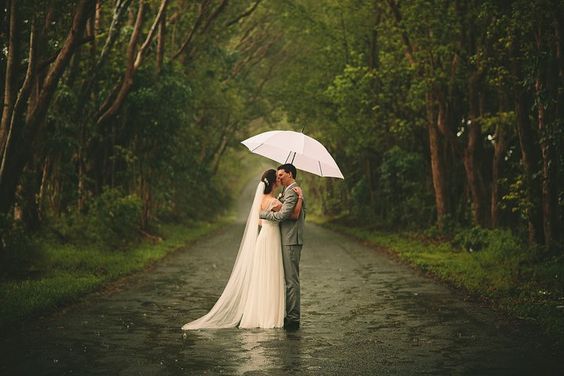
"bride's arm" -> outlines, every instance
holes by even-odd
[[[276,212],[280,211],[280,210],[282,207],[282,203],[276,199],[273,199],[274,204],[271,210],[271,211]]]
[[[290,190],[287,195],[281,209],[277,212],[269,211],[260,211],[260,218],[279,222],[290,219],[294,208],[297,202],[297,194],[292,190]]]

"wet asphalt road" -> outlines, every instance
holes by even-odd
[[[366,247],[352,240],[311,224],[306,226],[307,236],[301,262],[302,298],[302,329],[290,333],[282,329],[255,330],[227,329],[183,333],[180,328],[184,323],[205,314],[220,294],[231,270],[244,224],[237,223],[169,257],[150,270],[129,278],[110,291],[92,295],[83,302],[50,317],[37,319],[2,335],[0,342],[0,375],[136,375],[251,374],[343,375],[347,374],[378,375],[481,375],[560,374],[562,361],[532,331],[516,327],[484,306],[465,301],[461,293],[438,284],[389,258],[383,253]]]

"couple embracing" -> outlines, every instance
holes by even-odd
[[[207,328],[226,328],[239,326],[241,328],[278,328],[283,327],[290,330],[300,328],[300,294],[299,265],[303,240],[303,233],[305,214],[305,204],[302,191],[295,181],[297,174],[296,168],[291,164],[283,164],[276,170],[266,170],[258,184],[234,266],[230,277],[223,292],[211,310],[204,316],[183,326],[182,330],[191,330]],[[282,187],[280,195],[276,199],[276,192]]]

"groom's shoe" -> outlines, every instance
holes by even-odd
[[[287,330],[298,330],[300,326],[300,325],[299,321],[295,321],[284,319],[284,329]]]

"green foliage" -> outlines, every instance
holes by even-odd
[[[518,216],[523,222],[527,220],[527,212],[533,207],[534,203],[530,201],[527,194],[527,190],[530,189],[526,184],[523,176],[517,176],[513,182],[509,186],[508,192],[503,196],[502,201],[503,208],[511,210],[511,212],[517,214]]]
[[[375,98],[373,88],[375,77],[374,72],[365,66],[355,66],[347,65],[341,75],[336,76],[331,86],[327,89],[326,94],[332,102],[339,105],[338,110],[339,116],[353,123],[361,117],[369,115]]]
[[[17,280],[12,277],[0,281],[0,315],[0,329],[18,321],[51,311],[67,303],[76,301],[82,296],[122,276],[141,270],[181,247],[186,245],[224,225],[224,221],[218,221],[214,224],[193,222],[180,225],[163,225],[161,229],[163,240],[156,244],[151,241],[145,241],[130,247],[128,252],[114,252],[111,247],[90,245],[79,247],[72,244],[61,244],[57,241],[43,239],[41,245],[36,248],[37,254],[34,258],[43,260],[38,265],[38,275],[32,275],[25,273]]]
[[[95,123],[101,108],[123,77],[132,27],[127,21],[96,75],[92,76],[113,16],[113,3],[101,2],[96,47],[85,40],[63,74],[33,147],[33,157],[20,184],[28,193],[19,209],[38,207],[38,219],[71,244],[125,249],[137,240],[141,224],[151,231],[159,221],[210,220],[224,212],[235,189],[254,167],[240,161],[241,140],[257,132],[279,128],[302,130],[323,142],[345,174],[344,182],[301,175],[308,199],[308,212],[323,216],[333,216],[370,227],[425,228],[436,218],[428,129],[437,123],[438,101],[443,97],[446,108],[446,130],[439,131],[440,156],[445,168],[447,211],[441,224],[426,231],[433,238],[453,237],[456,247],[481,251],[455,253],[462,262],[452,261],[439,252],[405,254],[424,265],[447,266],[440,276],[477,275],[464,284],[477,289],[480,279],[508,287],[520,272],[536,275],[533,267],[508,263],[504,272],[490,276],[484,271],[508,255],[524,253],[507,231],[493,232],[477,228],[467,229],[472,200],[463,159],[468,148],[469,84],[477,81],[480,132],[474,167],[482,179],[486,212],[492,187],[499,182],[501,202],[498,225],[509,227],[519,236],[527,231],[530,209],[541,209],[540,185],[542,181],[540,141],[549,146],[558,219],[563,220],[564,196],[561,183],[564,163],[564,135],[560,105],[562,88],[554,69],[558,67],[554,14],[561,14],[562,4],[556,1],[454,2],[413,0],[390,2],[347,0],[299,0],[288,2],[262,1],[253,13],[228,27],[224,25],[248,9],[245,2],[231,2],[215,20],[196,32],[187,52],[176,59],[171,58],[198,18],[197,7],[170,1],[168,15],[175,14],[174,23],[167,27],[164,65],[157,71],[153,47],[149,48],[122,108],[106,124]],[[32,15],[41,23],[51,10],[56,21],[43,30],[38,61],[48,64],[60,49],[68,31],[76,2],[35,2],[25,0],[19,10],[22,21],[16,82],[23,83]],[[1,222],[2,264],[31,272],[42,262],[32,237],[20,223],[9,220]],[[527,97],[526,115],[531,122],[532,140],[527,140],[534,156],[531,177],[524,172],[515,108],[521,92]],[[505,132],[505,146],[497,182],[492,180],[493,151],[500,140],[498,131]],[[141,38],[147,34],[157,3],[149,2]],[[538,131],[538,109],[546,111],[546,128]],[[0,33],[0,42],[6,46],[8,33]],[[5,69],[6,53],[0,54],[1,69]],[[92,92],[82,92],[92,77]]]
[[[463,231],[457,234],[453,239],[452,244],[455,248],[464,250],[472,253],[473,252],[480,251],[489,245],[484,235],[487,235],[487,230],[478,227],[474,227]]]
[[[94,215],[94,222],[99,225],[98,232],[105,244],[119,247],[123,247],[138,237],[137,231],[140,227],[140,221],[142,204],[140,199],[135,195],[123,195],[120,191],[113,189],[106,190],[95,200],[91,210]]]
[[[39,246],[35,240],[25,230],[21,222],[14,220],[3,214],[0,218],[0,278],[20,278],[23,276],[31,276],[37,269],[37,265],[41,264],[43,260],[39,251]]]
[[[370,189],[365,178],[361,178],[355,182],[350,192],[351,200],[351,208],[350,212],[354,218],[364,218],[368,221],[373,220],[375,214],[374,209],[371,205],[367,205],[370,201]]]
[[[430,224],[433,217],[432,197],[426,184],[426,164],[418,153],[404,151],[399,146],[394,146],[384,154],[379,171],[379,185],[378,189],[381,200],[379,205],[386,208],[386,214],[385,221],[392,226],[404,225],[420,227]]]
[[[531,257],[526,252],[520,241],[512,234],[510,230],[490,229],[486,229],[478,227],[472,227],[474,228],[462,230],[455,235],[451,243],[454,249],[463,250],[472,253],[478,252],[482,254],[475,259],[487,268],[493,267],[496,265],[505,269],[510,272],[513,278],[517,278],[521,271],[521,264],[527,257]]]
[[[140,226],[142,203],[137,195],[126,195],[116,189],[107,188],[102,194],[91,201],[85,213],[72,212],[53,224],[54,228],[66,239],[72,243],[78,245],[98,244],[99,246],[118,249],[123,249],[138,239]]]
[[[330,203],[315,203],[322,213],[355,217],[357,223],[394,226],[427,227],[437,219],[433,186],[441,180],[445,189],[443,200],[447,213],[441,213],[440,232],[449,234],[471,222],[486,226],[490,220],[492,190],[496,188],[496,226],[509,227],[520,236],[527,232],[532,208],[540,213],[541,155],[538,144],[546,141],[550,146],[553,186],[561,178],[562,132],[560,117],[554,106],[559,104],[555,49],[554,14],[545,9],[562,10],[562,4],[555,2],[455,2],[411,0],[401,2],[301,1],[273,5],[281,17],[268,25],[292,42],[284,45],[284,53],[268,57],[278,75],[272,73],[267,65],[258,68],[255,76],[267,75],[269,79],[265,95],[274,108],[282,110],[294,129],[302,129],[317,137],[334,156],[344,173],[346,179],[337,195],[328,184],[320,184],[313,197]],[[437,125],[440,101],[444,105],[445,125],[438,133],[437,149],[444,173],[433,183],[429,135],[429,129]],[[532,139],[518,140],[516,105],[520,91],[525,91]],[[521,148],[525,145],[533,157],[534,181],[525,181]],[[418,157],[419,168],[408,167],[394,160],[396,147]],[[538,133],[538,109],[544,105],[547,126]],[[480,215],[473,217],[473,200],[481,200]],[[469,135],[477,121],[479,134],[474,144]],[[563,218],[560,204],[556,217]],[[284,62],[283,67],[275,65],[281,58]]]

